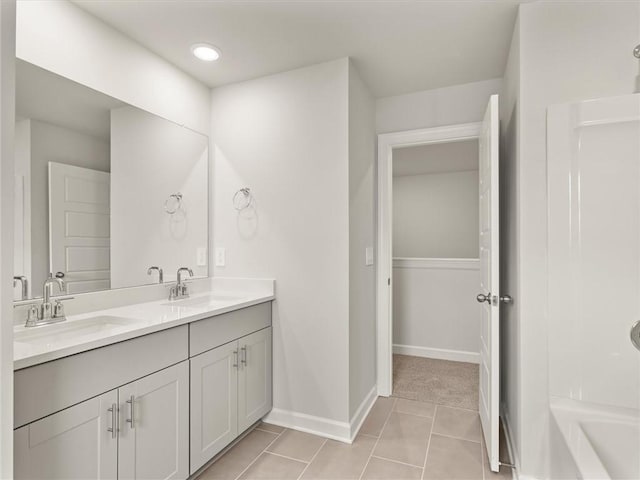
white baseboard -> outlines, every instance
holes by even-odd
[[[268,423],[279,426],[312,434],[350,444],[352,443],[366,417],[371,409],[377,398],[377,387],[375,385],[363,401],[354,415],[350,422],[341,422],[325,418],[292,411],[274,408],[271,411],[263,420]]]
[[[350,439],[352,443],[361,427],[374,404],[378,396],[377,393],[377,385],[374,385],[370,392],[364,399],[350,421]]]
[[[441,349],[416,346],[393,344],[393,353],[398,354],[415,356],[436,359],[480,364],[480,354],[475,352]]]
[[[316,435],[346,443],[352,443],[351,436],[351,427],[349,422],[341,422],[325,418],[292,411],[275,408],[264,418],[264,421],[275,425]]]

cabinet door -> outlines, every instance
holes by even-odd
[[[178,479],[185,479],[189,476],[188,461],[189,437],[188,362],[185,361],[119,388],[120,410],[120,433],[118,463],[118,479],[151,479],[155,480]]]
[[[117,409],[118,401],[117,391],[114,390],[71,407],[24,426],[14,431],[14,474],[16,479],[117,479],[118,450],[117,429]],[[115,434],[107,430],[116,428]]]
[[[192,474],[226,446],[235,439],[238,433],[237,422],[237,387],[238,345],[235,341],[196,356],[191,359],[191,468]]]
[[[238,397],[238,431],[242,432],[259,420],[271,410],[272,406],[272,329],[269,327],[239,339],[239,353],[240,357]]]

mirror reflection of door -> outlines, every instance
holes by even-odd
[[[49,230],[51,271],[54,276],[65,280],[67,293],[71,294],[106,289],[110,289],[110,173],[58,163],[49,162]]]

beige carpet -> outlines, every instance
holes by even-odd
[[[393,395],[397,397],[443,405],[474,410],[478,410],[478,382],[479,368],[477,364],[439,360],[402,355],[393,355]]]

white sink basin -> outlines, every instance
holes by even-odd
[[[190,308],[198,308],[215,306],[230,302],[234,302],[239,300],[243,297],[228,295],[207,295],[193,298],[188,298],[181,300],[176,300],[163,304],[163,306],[173,306]]]
[[[84,339],[94,336],[101,336],[107,333],[117,333],[120,331],[125,331],[136,327],[136,320],[113,316],[98,316],[80,320],[68,321],[37,327],[27,328],[14,333],[14,342],[19,344],[35,346],[41,346],[58,344],[70,342],[75,343],[80,339]]]

